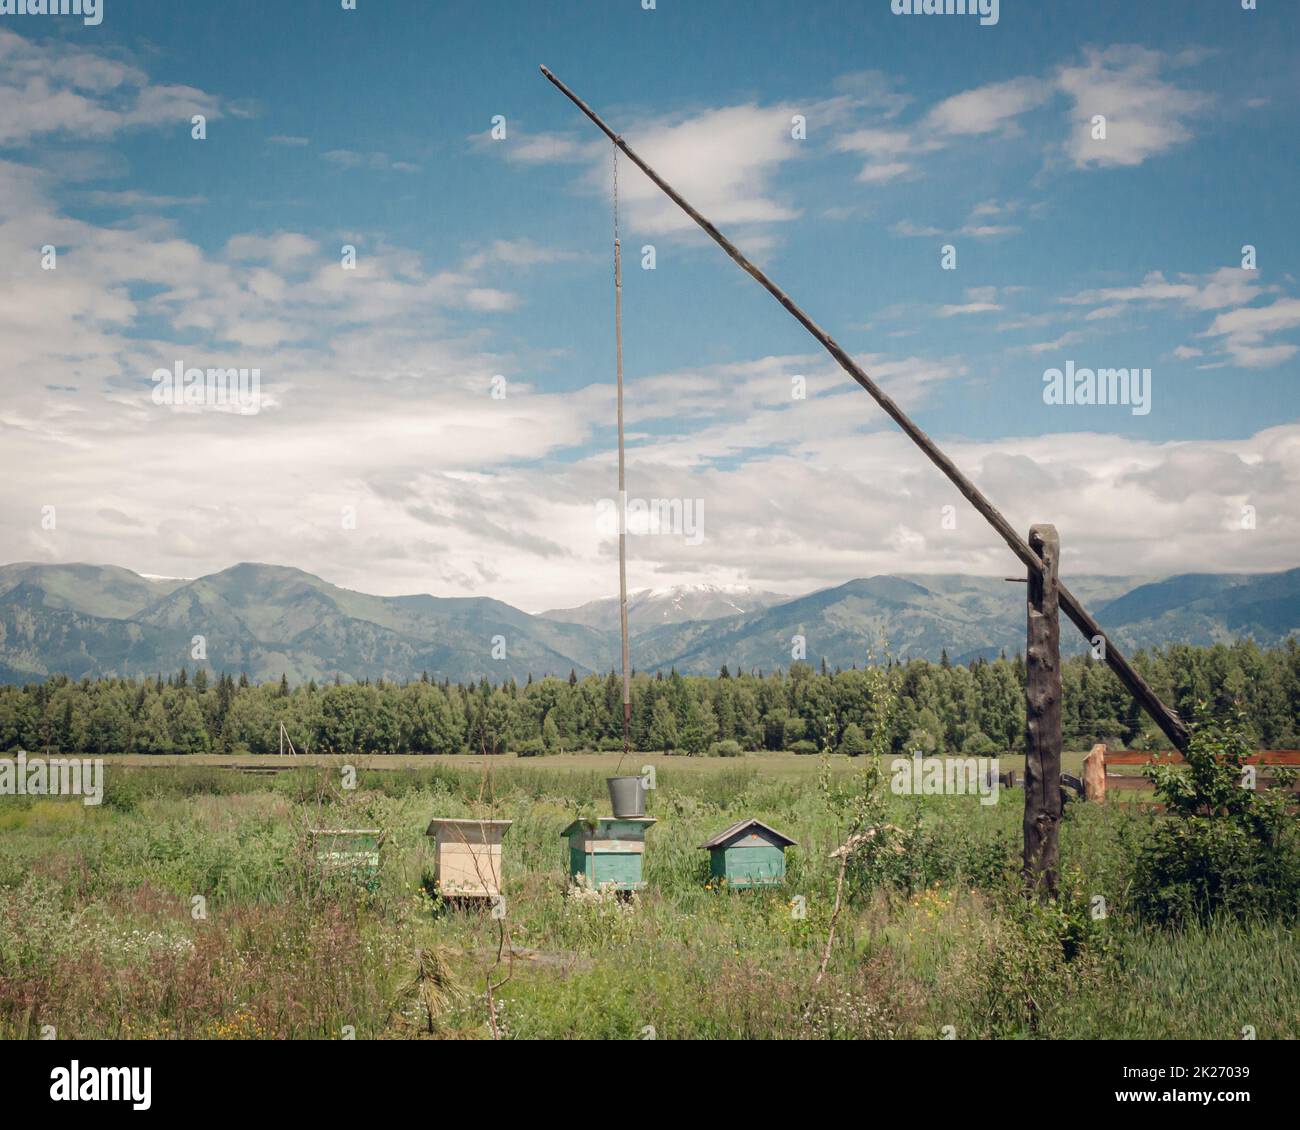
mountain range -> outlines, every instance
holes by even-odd
[[[150,674],[204,666],[264,681],[287,675],[291,682],[432,677],[461,681],[608,671],[618,664],[618,603],[615,597],[533,615],[488,597],[374,596],[336,586],[296,568],[245,563],[193,580],[151,578],[111,565],[18,563],[0,567],[0,682],[27,682],[58,673],[71,677]],[[788,668],[800,636],[809,662],[845,667],[882,655],[882,637],[893,656],[964,661],[1023,649],[1025,587],[1001,579],[944,575],[884,575],[795,597],[738,586],[702,585],[640,590],[628,596],[633,662],[638,670],[713,674],[725,663],[733,670]],[[1181,643],[1203,645],[1248,637],[1267,647],[1300,633],[1300,568],[1272,574],[1185,574],[1167,577],[1070,576],[1069,585],[1120,645],[1130,649]],[[1063,650],[1078,653],[1085,643],[1067,622],[1062,629]]]

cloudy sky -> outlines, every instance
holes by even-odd
[[[747,0],[436,3],[395,0],[195,3],[107,0],[100,26],[71,17],[0,15],[0,560],[112,562],[148,574],[194,577],[246,560],[294,565],[366,592],[495,596],[534,611],[616,592],[615,548],[598,505],[614,493],[610,147],[536,71],[545,62],[781,284],[933,434],[1018,528],[1053,520],[1062,534],[1064,574],[1260,571],[1300,565],[1300,282],[1296,281],[1300,11],[1279,3],[1244,12],[1234,0],[1076,4],[1003,0],[995,27],[961,16],[893,16],[888,0],[797,4]],[[703,527],[631,538],[632,587],[714,581],[795,593],[885,571],[1009,573],[1015,562],[992,532],[791,319],[624,160],[621,171],[630,496],[688,500]],[[176,366],[260,369],[259,411],[155,403],[153,373]],[[1151,369],[1150,407],[1044,403],[1044,371],[1064,367]]]

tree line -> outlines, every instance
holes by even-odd
[[[298,752],[448,754],[477,752],[530,754],[622,748],[621,679],[615,674],[462,685],[428,677],[402,684],[386,681],[289,686],[289,680],[252,685],[245,675],[182,670],[166,677],[82,679],[53,676],[42,682],[0,686],[0,748],[90,753],[270,753],[279,750],[281,723]],[[637,673],[632,680],[632,745],[636,750],[701,754],[763,749],[811,753],[826,747],[850,754],[866,752],[874,718],[872,695],[884,684],[898,695],[887,741],[894,752],[994,754],[1023,747],[1025,663],[1018,655],[960,665],[916,659],[886,664],[887,685],[858,668],[831,671],[800,663],[772,673],[732,673],[724,666],[716,677]],[[1135,654],[1133,663],[1163,699],[1189,718],[1199,700],[1220,712],[1236,704],[1245,710],[1251,738],[1260,748],[1300,748],[1300,645],[1295,639],[1267,651],[1248,641],[1202,648],[1179,645]],[[1168,748],[1165,737],[1143,715],[1108,668],[1084,656],[1063,664],[1063,736],[1068,748],[1085,748],[1100,740],[1130,748]]]

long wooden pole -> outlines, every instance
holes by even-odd
[[[1027,568],[1041,573],[1044,563],[985,496],[869,376],[830,335],[820,328],[800,307],[645,162],[594,111],[545,66],[540,67],[542,74],[581,110],[649,179],[688,215],[745,271],[775,298],[900,427],[988,522]],[[1090,642],[1103,641],[1105,660],[1127,689],[1180,751],[1186,749],[1189,736],[1185,724],[1174,710],[1165,705],[1066,586],[1058,583],[1057,589],[1060,606]]]

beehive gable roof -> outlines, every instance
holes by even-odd
[[[732,841],[753,828],[761,829],[776,841],[781,847],[797,846],[797,842],[789,837],[754,818],[739,820],[710,840],[699,846],[703,849],[711,849],[725,846]]]

